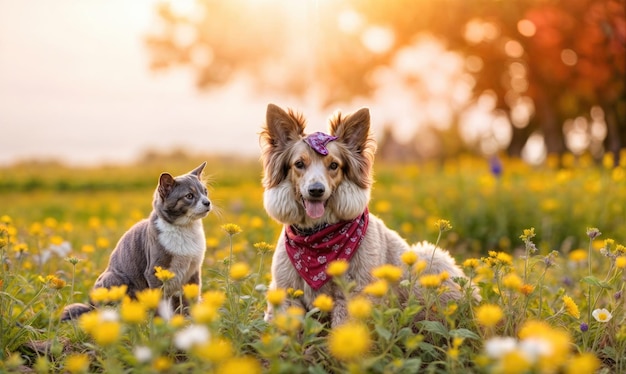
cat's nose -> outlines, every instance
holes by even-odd
[[[209,200],[205,200],[207,201],[203,201],[203,205],[207,207],[210,207],[211,203]]]

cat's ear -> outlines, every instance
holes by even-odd
[[[164,199],[171,193],[174,187],[176,182],[175,181],[171,174],[167,173],[162,173],[159,179],[158,192],[161,198]]]
[[[200,179],[200,177],[207,163],[206,161],[199,166],[195,169],[188,174],[190,174],[194,175]]]

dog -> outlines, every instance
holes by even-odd
[[[175,177],[168,173],[161,173],[158,184],[153,196],[153,209],[149,217],[133,225],[121,238],[111,254],[107,268],[97,279],[93,288],[110,288],[114,286],[127,285],[127,294],[132,298],[138,292],[148,288],[163,288],[164,297],[169,300],[170,307],[176,308],[183,285],[194,283],[201,287],[201,268],[206,247],[206,243],[202,220],[211,211],[212,207],[206,187],[202,180],[202,173],[206,165],[206,161],[187,174]],[[64,307],[60,320],[71,320],[93,309],[95,305],[90,300],[90,304],[76,303]],[[164,284],[155,276],[155,266],[172,272],[176,275]]]
[[[463,298],[464,294],[453,278],[466,278],[447,251],[425,242],[410,246],[399,234],[385,226],[384,222],[367,211],[373,181],[372,168],[377,145],[370,131],[370,113],[366,107],[346,116],[338,113],[330,121],[330,133],[305,134],[305,118],[300,114],[268,104],[265,125],[260,134],[261,156],[263,167],[264,207],[269,216],[284,226],[272,257],[270,289],[298,289],[303,291],[303,296],[297,300],[289,299],[284,303],[291,305],[295,303],[308,311],[313,308],[313,302],[318,295],[327,294],[333,298],[334,305],[330,315],[331,327],[343,324],[347,320],[346,297],[325,271],[329,263],[338,258],[350,261],[345,277],[356,285],[351,292],[356,295],[375,279],[371,270],[385,264],[402,267],[401,255],[407,251],[415,251],[420,259],[429,262],[424,274],[449,273],[449,278],[442,283],[448,290],[438,297],[444,305],[450,300]],[[273,318],[274,306],[268,302],[264,320],[269,321]],[[412,292],[423,301],[421,287],[417,284]],[[406,301],[408,295],[399,288],[400,297]]]

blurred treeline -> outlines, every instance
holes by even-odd
[[[390,1],[368,0],[302,1],[198,0],[183,8],[176,2],[161,2],[157,7],[158,22],[146,39],[154,70],[181,66],[194,70],[197,87],[204,89],[219,87],[243,76],[254,81],[261,92],[277,92],[302,97],[315,97],[322,109],[341,103],[387,101],[399,112],[388,125],[393,128],[401,120],[416,128],[420,123],[429,129],[394,136],[405,142],[411,137],[409,153],[425,157],[424,150],[436,143],[435,156],[447,156],[470,150],[487,156],[501,151],[515,157],[534,152],[533,161],[543,161],[547,155],[572,152],[578,155],[589,153],[596,161],[611,151],[617,164],[620,149],[626,147],[626,21],[624,0],[515,0],[511,1],[479,0],[398,0]],[[490,116],[468,119],[476,108],[489,112]],[[423,110],[415,110],[419,103],[432,101],[433,97],[442,98]],[[385,90],[392,83],[403,91]],[[433,39],[440,47],[432,49]]]

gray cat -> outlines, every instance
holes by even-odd
[[[148,218],[137,223],[124,234],[111,254],[108,266],[95,282],[94,288],[109,288],[115,286],[127,285],[127,294],[133,298],[136,293],[147,288],[158,288],[164,285],[155,275],[155,267],[159,266],[174,273],[175,277],[167,281],[163,289],[164,297],[170,300],[170,304],[175,308],[183,285],[193,283],[201,285],[201,266],[206,246],[202,220],[211,211],[211,203],[207,195],[207,190],[201,178],[206,161],[197,168],[185,175],[173,177],[168,173],[161,173],[153,200],[153,210]],[[75,303],[65,307],[60,320],[69,320],[93,309],[93,302],[89,304]]]

